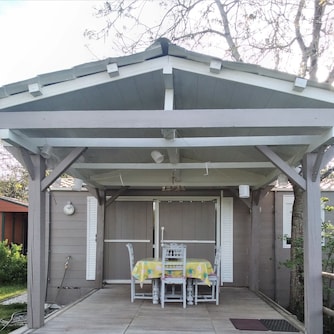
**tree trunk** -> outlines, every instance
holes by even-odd
[[[304,277],[303,254],[303,196],[304,190],[295,184],[293,187],[295,199],[294,200],[292,215],[291,238],[291,265],[290,288],[290,293],[289,310],[298,317],[299,320],[304,321]]]

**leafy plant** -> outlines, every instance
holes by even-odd
[[[7,240],[0,242],[0,264],[1,262],[0,271],[0,284],[13,283],[25,283],[27,279],[27,260],[26,256],[22,254],[22,245],[13,244],[9,245]]]

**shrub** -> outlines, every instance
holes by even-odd
[[[9,245],[7,240],[0,242],[0,264],[1,262],[0,271],[0,284],[9,284],[7,283],[16,284],[22,284],[26,283],[27,279],[27,261],[26,256],[22,254],[22,245],[13,244]]]

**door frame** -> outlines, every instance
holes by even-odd
[[[146,201],[152,201],[152,207],[154,219],[154,235],[155,241],[152,240],[152,246],[154,250],[155,257],[159,258],[160,243],[160,239],[161,235],[160,231],[159,210],[159,203],[163,201],[191,201],[196,202],[211,201],[215,201],[216,223],[216,228],[217,228],[215,236],[216,240],[179,240],[179,241],[183,243],[210,243],[218,245],[222,244],[221,243],[221,204],[222,196],[121,196],[116,199],[116,201],[131,201],[135,202]],[[104,243],[125,243],[129,242],[136,243],[149,243],[151,240],[121,239],[104,239]],[[129,280],[106,280],[105,283],[124,283]],[[177,242],[178,240],[173,240],[173,241]]]

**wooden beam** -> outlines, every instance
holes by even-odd
[[[291,167],[274,152],[268,147],[266,146],[257,146],[257,149],[262,153],[278,168],[285,174],[288,176],[292,183],[293,182],[294,182],[299,185],[302,189],[306,190],[306,183],[304,179],[296,172],[294,168]]]
[[[323,164],[323,160],[325,152],[327,148],[327,146],[325,145],[323,145],[319,148],[313,168],[312,175],[312,180],[314,183],[319,175],[321,167]]]
[[[330,129],[324,130],[324,132],[317,138],[313,138],[315,139],[312,144],[310,144],[307,150],[307,152],[312,152],[322,145],[333,145],[334,129],[333,127],[328,128]]]
[[[44,178],[41,184],[41,190],[43,191],[47,189],[56,179],[68,169],[71,164],[88,148],[84,147],[77,147],[66,156],[64,160],[59,163],[53,171],[49,175]]]
[[[86,184],[85,186],[91,195],[97,199],[99,205],[103,205],[105,200],[105,191],[103,190],[101,190],[96,187]]]
[[[143,169],[154,170],[163,170],[186,169],[201,169],[206,170],[206,168],[211,169],[233,169],[237,168],[240,169],[263,168],[273,168],[274,164],[271,162],[254,162],[251,161],[247,162],[209,162],[205,163],[201,162],[189,163],[162,163],[158,164],[154,163],[74,163],[71,167],[74,169],[94,169],[98,170],[109,169],[135,169],[139,170]]]
[[[328,129],[334,127],[333,109],[307,109],[288,108],[284,109],[241,109],[212,109],[160,110],[140,110],[140,119],[138,119],[138,110],[75,110],[59,111],[55,112],[51,111],[26,111],[23,118],[21,112],[8,112],[0,113],[0,123],[2,128],[9,129],[95,129],[115,128],[122,129],[134,128],[139,129],[145,128],[149,129],[178,128],[269,128],[320,127],[324,129]],[[301,113],[304,116],[300,118]]]
[[[130,188],[127,186],[123,186],[125,187],[122,187],[116,191],[111,193],[111,197],[106,203],[106,207],[110,206],[115,200],[127,190]]]
[[[177,138],[170,140],[163,138],[156,138],[152,137],[142,138],[100,138],[82,137],[78,138],[72,137],[71,138],[65,137],[49,138],[51,137],[42,138],[32,137],[23,139],[17,136],[13,136],[9,139],[5,136],[5,141],[15,146],[21,146],[34,153],[39,154],[40,152],[38,147],[42,147],[46,142],[53,147],[78,147],[83,146],[87,147],[126,148],[147,148],[176,148],[199,147],[221,147],[242,146],[271,145],[308,145],[314,141],[317,141],[319,136],[299,135],[286,136],[282,135],[280,136],[244,136],[222,137],[199,137]]]
[[[26,138],[27,142],[31,141],[32,145],[28,143],[22,146],[27,148],[30,151],[39,153],[37,146],[42,147],[46,142],[53,147],[78,147],[83,146],[87,147],[126,148],[177,148],[200,147],[233,147],[237,146],[276,145],[309,145],[313,141],[317,140],[318,136],[299,136],[245,136],[223,137],[199,137],[177,138],[170,140],[162,138],[154,138],[150,137],[142,138],[99,138],[83,137],[77,138],[73,137],[41,138]],[[10,143],[16,146],[21,146],[22,139],[16,142],[12,137]]]
[[[5,142],[16,147],[22,147],[31,152],[35,154],[39,154],[40,152],[36,144],[35,139],[31,138],[29,138],[21,133],[20,131],[15,132],[11,130],[7,129],[3,129],[1,130],[0,131],[0,138]]]
[[[29,174],[31,179],[34,180],[35,178],[35,173],[34,166],[32,161],[31,154],[25,149],[21,147],[20,150],[19,148],[21,154],[24,165],[27,170]]]

